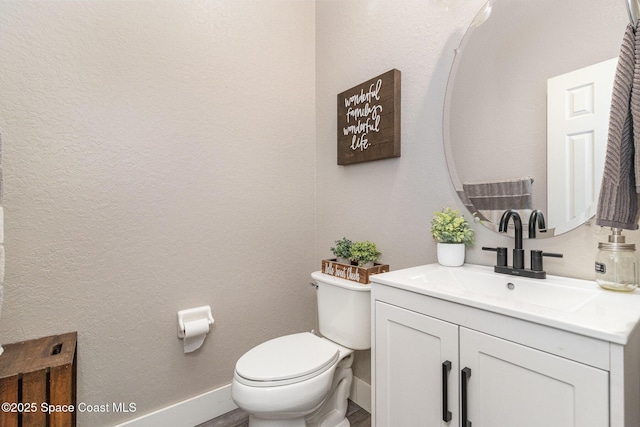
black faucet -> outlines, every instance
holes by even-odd
[[[541,210],[532,210],[529,220],[529,238],[536,238],[536,225],[540,232],[546,233],[546,226],[544,216]]]
[[[516,210],[512,209],[504,212],[499,224],[499,232],[507,232],[509,222],[513,219],[515,231],[515,247],[513,250],[513,266],[508,266],[507,253],[507,247],[501,247],[495,248],[483,247],[482,250],[497,251],[497,261],[493,271],[499,273],[541,279],[546,279],[546,273],[543,269],[543,265],[542,260],[544,256],[562,258],[562,254],[548,253],[538,250],[531,250],[531,269],[524,269],[523,231],[522,222],[519,214]],[[536,224],[540,229],[540,233],[546,231],[545,221],[541,211],[537,210],[531,213],[529,225],[529,236],[535,237],[536,229]]]
[[[515,231],[515,247],[513,250],[513,269],[524,269],[523,233],[522,222],[519,214],[516,210],[512,209],[510,210],[506,210],[503,214],[499,224],[499,232],[507,233],[509,221],[513,218],[513,220]]]

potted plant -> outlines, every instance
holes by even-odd
[[[470,227],[468,221],[457,210],[449,208],[444,208],[439,212],[435,212],[434,217],[431,222],[431,233],[437,241],[437,255],[438,261],[441,265],[450,266],[460,266],[464,263],[465,253],[465,247],[473,244],[474,238],[474,231]]]
[[[342,239],[335,241],[335,246],[330,248],[332,252],[337,259],[336,262],[349,265],[351,264],[350,259],[351,253],[351,249],[353,242],[345,237],[342,238]]]
[[[360,268],[361,267],[368,268],[373,267],[374,263],[378,258],[381,254],[377,249],[375,244],[369,241],[365,241],[361,242],[357,242],[353,243],[351,247],[351,251],[350,260],[356,262]]]

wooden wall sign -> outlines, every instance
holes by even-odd
[[[346,165],[400,156],[400,128],[401,74],[399,70],[394,69],[337,95],[337,165]]]

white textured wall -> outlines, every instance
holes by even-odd
[[[436,262],[435,243],[429,232],[433,212],[447,206],[463,209],[450,182],[446,165],[442,137],[442,114],[446,85],[454,54],[468,25],[485,0],[382,0],[360,1],[323,0],[316,3],[316,15],[317,168],[318,214],[317,248],[320,256],[329,256],[329,248],[334,240],[346,236],[354,240],[368,239],[374,241],[383,253],[382,260],[395,269]],[[336,94],[393,68],[402,72],[402,157],[343,167],[336,165]],[[592,279],[598,240],[606,240],[606,231],[594,226],[583,226],[573,232],[548,240],[525,241],[525,249],[537,248],[565,254],[564,259],[549,259],[544,262],[549,273]],[[467,262],[486,265],[495,265],[495,253],[481,251],[482,246],[513,246],[513,239],[494,233],[480,226],[474,226],[477,232],[477,243],[467,253]],[[356,374],[361,378],[369,378],[368,352],[363,352],[357,357]],[[640,241],[639,232],[627,233],[629,241]],[[619,13],[625,15],[624,2],[619,2]],[[620,39],[625,28],[611,28],[620,33]]]
[[[136,402],[137,414],[79,414],[79,426],[108,426],[229,383],[236,359],[251,347],[268,338],[315,327],[315,294],[308,285],[310,273],[318,264],[315,256],[314,5],[311,1],[261,1],[120,2],[102,1],[0,2],[0,123],[4,146],[7,273],[0,331],[0,341],[4,343],[75,330],[79,333],[79,400],[87,403]],[[176,333],[177,310],[211,304],[216,325],[199,351],[185,356]]]
[[[443,1],[406,0],[399,2],[390,0],[358,1],[325,0],[317,2],[316,100],[318,223],[318,253],[327,257],[333,241],[345,235],[353,240],[373,240],[383,252],[382,260],[396,269],[434,261],[435,247],[429,229],[432,212],[455,202],[456,198],[446,167],[442,138],[442,112],[445,89],[454,49],[482,0],[466,1],[461,0]],[[402,156],[397,158],[339,167],[336,162],[336,94],[387,71],[397,67],[401,72]]]

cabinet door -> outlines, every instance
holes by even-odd
[[[375,405],[375,419],[377,427],[421,426],[426,427],[458,426],[458,326],[401,308],[380,302],[375,302]]]
[[[460,369],[470,368],[470,376],[461,388],[462,413],[467,402],[468,421],[475,427],[600,427],[609,425],[608,406],[608,372],[461,327],[460,332]],[[462,414],[461,426],[466,427],[464,418]],[[466,387],[467,396],[463,395]],[[465,382],[464,373],[461,380]]]

